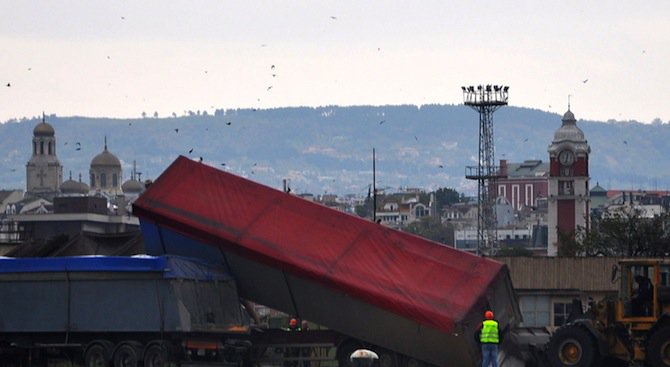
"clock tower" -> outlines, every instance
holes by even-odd
[[[566,236],[574,237],[577,227],[589,227],[589,221],[588,217],[590,209],[588,160],[590,152],[590,148],[582,130],[578,127],[573,113],[568,109],[562,119],[562,126],[555,132],[553,141],[548,147],[550,167],[548,186],[548,256],[556,256],[559,251],[559,233]]]

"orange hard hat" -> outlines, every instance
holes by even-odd
[[[485,312],[485,318],[490,320],[494,318],[494,316],[493,312],[489,310]]]
[[[292,327],[297,327],[298,323],[297,319],[293,318],[291,319],[290,320],[289,325]]]

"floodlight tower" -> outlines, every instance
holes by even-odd
[[[509,86],[489,85],[480,85],[476,87],[472,86],[462,87],[464,104],[479,112],[479,149],[478,166],[466,166],[466,179],[478,180],[478,222],[477,229],[478,235],[477,254],[489,254],[495,251],[497,239],[495,203],[496,193],[494,192],[496,179],[500,176],[500,170],[495,165],[492,115],[499,107],[507,105]]]

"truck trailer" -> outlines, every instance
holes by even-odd
[[[46,366],[50,354],[56,354],[84,366],[134,366],[157,367],[175,363],[182,365],[204,361],[226,363],[236,363],[249,353],[249,317],[241,308],[234,279],[219,268],[199,260],[172,256],[109,257],[104,255],[79,257],[33,258],[0,258],[0,365],[5,366]]]
[[[153,255],[170,254],[197,258],[222,267],[236,279],[240,297],[322,325],[348,337],[338,343],[338,359],[343,367],[354,349],[367,347],[378,353],[382,367],[423,366],[474,367],[481,359],[475,335],[486,310],[493,310],[504,332],[511,332],[521,320],[508,270],[502,263],[462,251],[300,198],[181,156],[133,203],[133,214],[139,217],[147,252]],[[503,348],[503,360],[517,350]]]

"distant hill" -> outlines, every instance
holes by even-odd
[[[247,109],[219,110],[213,115],[194,114],[180,117],[123,119],[50,116],[46,119],[56,130],[57,152],[66,180],[71,174],[76,180],[80,173],[87,183],[90,160],[102,151],[105,135],[110,149],[124,165],[124,180],[129,178],[133,160],[144,179],[154,179],[179,155],[184,155],[249,178],[280,189],[283,178],[288,178],[294,192],[367,194],[368,186],[372,181],[372,148],[376,149],[377,188],[419,187],[429,189],[450,187],[469,194],[476,194],[476,182],[464,179],[465,167],[477,165],[478,145],[478,113],[467,107],[450,105],[401,106],[306,107],[257,110]],[[579,111],[573,111],[591,147],[590,170],[592,185],[598,182],[606,189],[670,189],[670,125],[629,122],[603,122],[579,120]],[[561,122],[561,115],[527,108],[503,107],[494,114],[494,137],[496,158],[516,162],[531,159],[548,160],[547,148]],[[32,130],[42,117],[0,124],[0,142],[4,152],[0,167],[0,189],[25,188],[25,166],[30,158]],[[75,149],[75,142],[81,142],[81,151]]]

